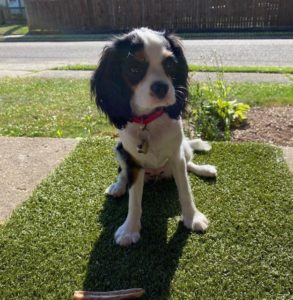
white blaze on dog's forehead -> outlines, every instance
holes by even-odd
[[[161,62],[162,60],[164,51],[166,51],[167,42],[162,33],[154,31],[151,30],[146,28],[142,28],[142,29],[135,30],[136,33],[143,42],[144,44],[144,51],[147,57],[150,64],[157,64]]]

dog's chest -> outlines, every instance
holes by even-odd
[[[129,123],[125,129],[119,132],[120,138],[124,148],[145,168],[149,168],[153,169],[160,168],[168,163],[169,160],[173,154],[180,146],[182,139],[182,129],[180,120],[173,120],[163,115],[162,117],[146,126],[146,132],[142,132],[142,128],[139,124]],[[142,138],[146,138],[147,147],[145,153],[139,153],[138,147],[142,142]]]

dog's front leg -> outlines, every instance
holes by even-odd
[[[191,189],[188,177],[187,170],[187,165],[186,160],[184,154],[180,152],[180,153],[176,154],[172,162],[171,163],[173,176],[175,180],[179,194],[179,198],[181,206],[184,225],[188,228],[194,231],[199,232],[205,232],[208,227],[208,220],[196,207],[194,203]]]
[[[141,207],[142,197],[143,191],[145,170],[141,168],[138,168],[131,171],[131,175],[132,179],[129,182],[131,185],[129,189],[129,202],[128,213],[127,217],[125,221],[117,230],[115,234],[115,239],[116,243],[122,246],[127,246],[138,241],[140,237],[141,221],[142,208]]]

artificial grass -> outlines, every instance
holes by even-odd
[[[8,136],[71,137],[86,137],[98,135],[115,135],[115,130],[109,124],[105,117],[97,111],[94,101],[91,101],[89,91],[89,80],[50,79],[28,78],[5,78],[0,80],[0,135]],[[263,84],[243,83],[231,84],[231,95],[233,98],[252,105],[276,105],[293,104],[293,84],[261,83]],[[191,84],[190,88],[191,98],[195,90]]]
[[[106,137],[82,141],[75,151],[54,173],[41,183],[27,202],[15,212],[5,225],[0,228],[0,281],[1,299],[71,299],[74,290],[108,290],[135,287],[146,288],[146,299],[289,299],[292,294],[292,223],[292,178],[285,164],[280,150],[274,147],[258,144],[214,143],[212,153],[197,155],[196,162],[217,164],[219,174],[216,181],[204,180],[190,174],[192,189],[195,196],[198,208],[208,216],[211,222],[208,232],[202,236],[187,231],[178,220],[180,213],[175,184],[173,180],[147,184],[143,196],[142,238],[139,243],[129,248],[121,248],[113,244],[113,233],[124,220],[127,212],[127,196],[116,200],[103,195],[104,190],[115,178],[117,169],[112,151],[113,141]]]

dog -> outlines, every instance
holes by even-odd
[[[194,203],[187,172],[190,171],[200,176],[213,177],[217,175],[216,167],[209,165],[197,165],[192,162],[193,150],[204,151],[209,151],[212,147],[201,139],[189,140],[184,136],[181,117],[186,107],[188,95],[188,66],[180,40],[175,36],[145,28],[139,28],[113,40],[112,44],[104,48],[99,64],[91,79],[91,92],[96,101],[97,107],[105,113],[109,120],[118,130],[120,140],[116,148],[116,154],[119,165],[117,181],[106,189],[106,194],[116,197],[120,197],[126,193],[128,186],[129,198],[128,214],[125,221],[117,230],[114,237],[117,244],[123,246],[127,246],[137,242],[140,238],[142,208],[141,204],[142,200],[144,182],[149,180],[173,177],[177,186],[182,213],[183,223],[189,229],[196,232],[206,232],[209,222],[205,215],[198,210]]]

